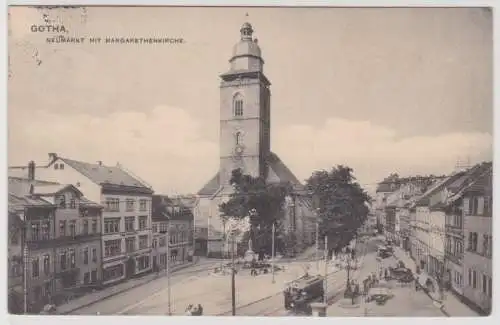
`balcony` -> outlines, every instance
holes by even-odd
[[[94,240],[99,240],[101,236],[101,233],[93,233],[91,234],[79,234],[75,236],[64,236],[54,237],[48,237],[37,239],[31,239],[27,241],[27,245],[28,249],[33,250],[41,249],[50,248],[69,245],[73,244],[77,244],[82,242],[86,242]]]

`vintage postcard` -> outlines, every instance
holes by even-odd
[[[425,8],[355,7],[265,7],[67,6],[9,6],[8,11],[8,305],[10,314],[65,315],[264,316],[359,317],[477,317],[492,313],[493,9],[486,7]]]

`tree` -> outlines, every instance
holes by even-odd
[[[259,250],[264,249],[267,253],[271,253],[272,225],[275,224],[276,228],[276,239],[282,238],[279,234],[282,228],[282,222],[284,214],[284,208],[285,197],[291,192],[291,187],[288,183],[284,184],[267,184],[262,177],[253,177],[249,175],[244,175],[240,169],[236,169],[232,171],[232,176],[229,183],[235,188],[228,201],[220,204],[219,209],[227,218],[232,218],[241,219],[250,216],[250,233],[248,238],[251,238],[255,248]],[[282,242],[276,242],[276,247],[282,247]]]
[[[353,171],[350,167],[339,165],[329,171],[323,170],[314,172],[311,177],[307,180],[306,185],[308,190],[313,196],[314,205],[317,210],[319,221],[320,236],[327,236],[328,240],[329,256],[334,249],[337,251],[346,246],[352,239],[355,235],[356,231],[366,221],[369,211],[367,204],[371,201],[370,196],[360,187],[352,173]]]

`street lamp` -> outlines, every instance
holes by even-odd
[[[272,282],[274,285],[275,281],[275,224],[273,221],[272,228]]]
[[[316,208],[316,240],[315,238],[316,246],[316,258],[315,256],[316,261],[316,265],[317,273],[319,273],[319,218],[320,208]]]

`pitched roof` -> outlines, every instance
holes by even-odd
[[[218,172],[217,172],[214,177],[207,182],[197,194],[201,196],[209,196],[215,193],[219,188],[220,187],[219,182],[219,177],[220,173]]]
[[[449,197],[446,203],[450,203],[456,200],[460,196],[462,195],[463,191],[470,187],[470,185],[476,182],[478,178],[490,169],[491,169],[491,163],[481,163],[472,167],[467,170],[456,173],[448,177],[437,183],[420,197],[416,202],[417,207],[418,206],[426,205],[430,203],[430,197],[439,191],[446,189],[449,193]],[[440,201],[435,203],[439,205]]]
[[[270,152],[267,162],[269,167],[277,176],[281,182],[288,182],[292,184],[296,190],[303,190],[303,185],[296,177],[292,172],[274,152]],[[219,172],[217,172],[213,178],[209,180],[197,194],[201,196],[210,196],[216,193],[220,189],[219,176]]]
[[[39,195],[42,196],[46,196],[59,194],[59,193],[68,189],[71,189],[83,196],[83,193],[74,186],[70,184],[37,184],[33,186],[33,194]]]
[[[18,196],[14,194],[10,193],[9,192],[8,201],[9,209],[11,209],[11,211],[17,211],[23,209],[28,206],[35,207],[45,207],[50,208],[54,206],[54,205],[47,201],[41,198],[24,196]]]
[[[117,166],[114,167],[78,161],[66,158],[57,157],[73,168],[94,182],[100,185],[110,185],[125,186],[139,188],[144,188],[151,189],[141,181],[132,176],[121,168]]]
[[[16,177],[8,177],[8,192],[21,197],[30,194],[31,185],[36,186],[43,186],[50,185],[55,186],[60,184],[55,182],[51,182],[39,180],[31,180],[26,178]]]

